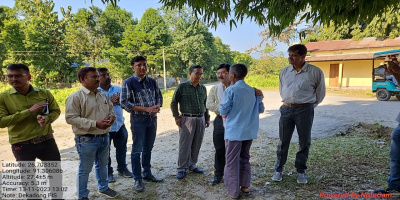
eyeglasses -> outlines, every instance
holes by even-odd
[[[193,74],[197,75],[195,76],[202,76],[204,74],[202,73],[197,72]]]
[[[217,76],[221,75],[225,75],[229,73],[230,72],[217,72],[216,74]]]
[[[14,79],[19,79],[28,74],[16,74],[14,75],[7,75],[7,78],[9,79],[16,78]]]

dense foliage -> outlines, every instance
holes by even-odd
[[[205,23],[197,23],[192,11],[188,9],[173,10],[147,9],[140,19],[134,18],[131,13],[117,6],[109,5],[103,10],[97,7],[81,8],[75,13],[71,13],[71,7],[61,8],[62,17],[58,17],[53,0],[16,0],[13,8],[0,6],[0,68],[0,77],[3,81],[6,66],[12,63],[26,63],[32,71],[34,85],[44,87],[57,87],[64,83],[76,82],[76,71],[83,66],[108,67],[114,78],[122,80],[132,75],[130,60],[133,56],[140,55],[146,56],[148,60],[149,74],[153,76],[163,75],[163,50],[165,54],[167,77],[187,77],[189,65],[198,64],[204,67],[205,78],[215,78],[215,68],[222,63],[227,63],[231,64],[241,62],[249,65],[254,61],[249,54],[231,51],[229,45],[223,43],[221,39],[212,35]]]

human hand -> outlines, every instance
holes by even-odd
[[[102,120],[97,120],[96,123],[96,127],[104,130],[110,127],[112,124],[110,124],[110,121],[105,119],[100,119]]]
[[[110,97],[110,101],[114,104],[115,104],[119,105],[120,101],[120,93],[116,93],[118,94],[115,94]]]
[[[159,105],[153,105],[155,106],[148,107],[147,106],[145,111],[150,113],[153,114],[157,113],[161,110],[160,109]]]
[[[47,103],[38,103],[34,104],[30,109],[29,107],[29,112],[32,113],[37,112],[39,110],[43,109],[45,105],[49,104]]]
[[[255,96],[261,96],[259,97],[264,98],[263,92],[259,89],[255,88],[254,87],[255,91]]]
[[[109,124],[113,125],[112,124],[114,123],[115,119],[115,117],[111,115],[109,115],[105,118],[103,119],[106,120],[110,123]]]
[[[179,118],[174,121],[176,121],[176,125],[179,127],[181,127],[181,118]]]
[[[37,118],[37,120],[40,126],[44,126],[46,123],[45,118],[46,117],[42,115],[38,115]]]
[[[210,121],[206,121],[205,124],[206,128],[209,127],[210,123]]]

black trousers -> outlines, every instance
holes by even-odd
[[[222,117],[218,115],[217,116],[213,123],[214,127],[213,134],[213,141],[215,149],[215,165],[214,163],[215,170],[214,174],[217,176],[223,176],[224,174],[224,169],[226,160],[225,155],[225,146],[224,133],[225,131],[223,125]]]
[[[54,138],[53,138],[46,141],[36,144],[12,144],[12,151],[17,162],[18,161],[35,161],[36,157],[42,161],[59,161],[61,160],[60,155],[60,153]]]
[[[37,144],[12,144],[11,146],[13,154],[17,161],[32,161],[34,162],[36,158],[42,161],[61,161],[60,153],[57,145],[54,138],[45,141]],[[49,181],[50,188],[62,188],[62,179],[63,181],[62,173],[48,173],[48,175],[53,177]],[[50,192],[54,195],[52,199],[62,199],[64,193],[60,190],[52,189],[48,192]],[[33,196],[38,195],[38,189],[34,189],[29,191],[24,191],[29,196]],[[32,179],[22,178],[21,182],[31,183]],[[61,169],[60,164],[55,167],[51,167],[48,169],[54,170],[54,168]],[[27,186],[35,188],[38,186],[35,184],[30,184]],[[30,175],[36,175],[33,171]],[[35,179],[32,180],[35,181]]]

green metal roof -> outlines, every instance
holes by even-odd
[[[374,53],[373,58],[387,56],[387,55],[391,55],[400,54],[400,49],[396,49],[398,50],[393,50],[378,52]]]

